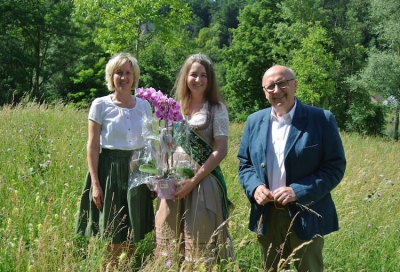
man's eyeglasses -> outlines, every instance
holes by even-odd
[[[267,86],[262,86],[264,90],[268,92],[269,93],[271,93],[275,91],[275,86],[278,86],[279,89],[283,90],[288,88],[289,82],[290,81],[295,80],[293,77],[292,79],[277,81],[279,82],[275,82]]]

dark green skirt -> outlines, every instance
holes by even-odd
[[[145,184],[128,190],[129,166],[129,161],[133,151],[103,149],[99,157],[99,162],[98,169],[100,184],[103,190],[104,198],[103,209],[99,210],[94,203],[92,199],[92,190],[90,173],[87,174],[80,203],[76,228],[76,232],[85,236],[91,236],[100,235],[101,238],[112,238],[112,244],[118,244],[126,241],[133,242],[137,242],[143,239],[145,235],[154,229],[154,213],[150,190]]]

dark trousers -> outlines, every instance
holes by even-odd
[[[278,263],[280,269],[285,268],[289,268],[290,263],[294,263],[296,269],[300,272],[323,272],[323,260],[322,253],[324,242],[323,237],[316,237],[309,241],[299,239],[292,229],[288,229],[291,227],[291,219],[286,209],[279,209],[275,207],[273,203],[269,203],[266,207],[268,210],[268,218],[265,236],[259,236],[258,241],[260,245],[265,264],[265,271],[278,271]],[[284,264],[286,260],[286,265]]]

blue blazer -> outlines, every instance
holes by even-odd
[[[309,211],[294,203],[289,204],[288,214],[293,218],[299,212],[294,221],[293,230],[300,239],[308,240],[317,235],[325,235],[339,229],[337,212],[330,193],[339,183],[343,177],[346,166],[346,161],[343,147],[335,119],[331,112],[318,108],[305,105],[298,100],[285,148],[284,155],[284,161],[286,172],[286,185],[292,187],[297,198],[298,203],[306,206],[318,214]],[[253,192],[259,185],[265,184],[268,188],[266,154],[268,130],[270,126],[271,108],[267,108],[251,114],[247,119],[237,157],[239,161],[238,173],[240,182],[251,204],[249,227],[251,231],[257,232],[260,218],[263,213],[263,218],[259,231],[260,235],[265,235],[266,223],[268,219],[267,209],[257,204],[253,196]]]

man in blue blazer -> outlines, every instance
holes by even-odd
[[[338,229],[338,219],[334,203],[330,193],[339,183],[343,177],[346,166],[345,154],[335,119],[329,111],[302,104],[295,96],[297,85],[293,71],[287,67],[278,65],[270,68],[265,72],[262,82],[264,93],[272,107],[255,112],[248,117],[237,156],[239,160],[239,179],[250,202],[251,206],[249,229],[258,234],[258,241],[262,250],[266,269],[276,269],[287,267],[287,263],[294,262],[298,271],[323,271],[322,249],[324,241],[323,236]],[[295,252],[292,261],[288,256]]]

